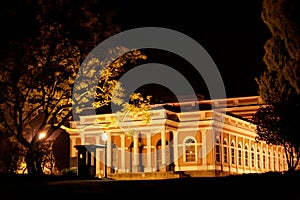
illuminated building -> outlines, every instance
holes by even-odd
[[[77,166],[77,151],[73,146],[78,145],[106,145],[107,149],[97,147],[94,155],[96,159],[91,165],[95,166],[95,176],[104,177],[106,163],[108,176],[117,179],[143,179],[167,178],[180,177],[186,175],[194,177],[199,176],[213,177],[218,176],[225,176],[230,174],[259,173],[270,171],[283,171],[287,170],[284,151],[283,147],[266,144],[265,142],[256,142],[256,126],[250,122],[251,115],[255,113],[262,102],[259,96],[231,98],[214,100],[204,100],[197,102],[189,102],[159,105],[154,105],[151,109],[151,122],[145,126],[141,120],[130,120],[106,128],[100,127],[99,122],[111,122],[114,115],[108,114],[81,116],[79,121],[72,121],[70,131],[70,164],[72,168]],[[103,134],[107,135],[106,144],[102,139]],[[105,149],[107,157],[105,163],[103,162]],[[224,108],[225,112],[220,112],[220,108]],[[180,106],[181,112],[176,111]]]

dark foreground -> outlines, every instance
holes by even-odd
[[[47,199],[51,198],[64,199],[69,199],[73,198],[86,200],[91,198],[102,199],[147,199],[151,198],[160,199],[180,198],[189,199],[213,199],[221,197],[228,199],[246,199],[253,198],[258,199],[265,198],[269,199],[273,198],[278,199],[280,198],[287,199],[291,198],[296,199],[300,199],[300,173],[290,174],[268,173],[270,174],[263,174],[241,175],[215,178],[186,178],[163,180],[146,180],[133,181],[131,180],[125,181],[94,179],[85,179],[47,176],[39,177],[32,177],[24,175],[6,176],[8,175],[0,175],[0,190],[1,196],[7,199],[23,198],[30,199]]]

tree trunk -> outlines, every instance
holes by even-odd
[[[25,155],[25,160],[27,168],[27,173],[30,174],[36,174],[35,164],[33,163],[35,163],[34,160],[34,153],[32,149],[29,149],[27,152],[26,157]]]
[[[32,149],[29,149],[26,155],[25,160],[27,168],[28,174],[35,175],[42,175],[43,173],[42,167],[41,164],[40,159],[37,155],[36,151]]]

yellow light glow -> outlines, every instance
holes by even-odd
[[[45,137],[46,135],[47,134],[43,132],[39,134],[39,139],[41,139]]]

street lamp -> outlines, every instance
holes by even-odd
[[[107,137],[108,139],[106,132],[103,132],[102,136],[102,140],[103,140],[105,144],[104,153],[104,177],[107,178]]]
[[[45,132],[41,132],[39,135],[39,140],[43,139],[46,135],[46,133]]]

